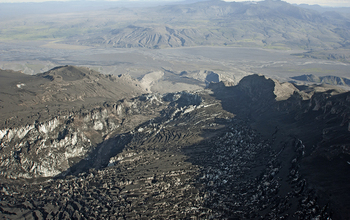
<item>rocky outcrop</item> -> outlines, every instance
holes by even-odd
[[[245,77],[241,80],[237,86],[239,90],[240,90],[246,95],[250,96],[253,101],[260,100],[260,101],[265,100],[272,100],[279,101],[286,100],[291,97],[294,93],[299,91],[293,84],[289,83],[281,83],[278,81],[267,77],[262,75],[255,75],[257,74]]]
[[[55,176],[69,169],[72,165],[80,160],[84,159],[97,143],[101,142],[103,137],[115,130],[120,126],[120,122],[116,116],[113,117],[107,109],[97,109],[83,115],[75,114],[57,117],[45,122],[36,122],[32,124],[16,128],[7,128],[0,131],[1,149],[1,163],[0,161],[1,176],[9,178],[15,178],[22,177],[26,178],[39,177],[50,177]]]
[[[175,104],[177,104],[178,107],[182,107],[192,105],[199,105],[202,101],[202,99],[200,95],[199,94],[186,92],[185,91],[183,92],[173,93],[169,93],[164,95],[163,98],[164,101],[171,102]]]
[[[170,93],[163,96],[155,94],[146,94],[136,98],[122,100],[116,103],[106,103],[102,106],[95,108],[91,110],[81,109],[65,116],[58,116],[50,120],[42,122],[37,121],[32,124],[19,127],[7,128],[0,130],[0,149],[1,153],[0,172],[1,177],[14,178],[52,177],[64,173],[69,173],[72,166],[82,161],[88,161],[89,166],[99,168],[106,166],[110,157],[115,153],[111,147],[115,145],[106,144],[108,139],[114,138],[115,132],[130,131],[143,122],[159,115],[161,110],[171,106],[167,111],[171,111],[174,115],[178,112],[189,112],[192,107],[201,103],[202,99],[198,94],[185,92]],[[75,167],[74,171],[87,168],[84,166],[79,168]],[[163,119],[165,121],[172,117],[171,114]],[[107,159],[107,162],[100,162]],[[105,155],[105,159],[100,155]],[[116,142],[117,138],[112,140]]]

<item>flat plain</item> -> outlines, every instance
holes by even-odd
[[[1,42],[0,47],[2,54],[2,58],[0,61],[0,68],[21,71],[27,74],[33,74],[45,72],[56,66],[69,65],[86,66],[105,74],[118,75],[123,74],[127,74],[137,79],[140,79],[151,72],[164,71],[170,71],[177,75],[184,71],[212,71],[224,77],[232,80],[236,83],[244,76],[249,75],[254,73],[261,74],[283,81],[291,81],[290,77],[306,74],[312,74],[318,76],[332,75],[342,77],[348,77],[350,64],[338,61],[308,58],[302,57],[294,55],[304,51],[298,50],[278,50],[236,47],[206,47],[208,46],[185,48],[187,47],[154,50],[135,48],[99,48],[80,46],[74,46],[63,44],[58,44],[47,42]],[[183,83],[187,83],[190,90],[195,88],[192,82],[183,79]],[[187,90],[186,86],[179,86],[183,90]],[[47,45],[54,47],[49,49]],[[166,91],[156,91],[159,92],[168,92]]]

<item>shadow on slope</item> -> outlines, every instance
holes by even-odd
[[[67,170],[63,172],[54,178],[60,178],[64,177],[68,175],[77,175],[84,172],[88,172],[91,169],[99,170],[108,166],[110,158],[115,156],[119,153],[122,152],[126,145],[132,140],[132,136],[130,133],[120,134],[115,137],[106,140],[99,144],[83,159],[76,163]]]
[[[304,146],[301,141],[294,137],[288,135],[282,139],[277,136],[278,131],[268,139],[263,138],[244,121],[237,119],[229,119],[220,123],[226,126],[210,138],[204,132],[202,136],[208,139],[184,148],[182,152],[188,157],[187,161],[200,167],[200,173],[197,177],[197,185],[204,200],[204,206],[213,211],[216,219],[267,219],[286,218],[293,216],[299,219],[310,219],[318,216],[325,220],[331,214],[326,201],[319,201],[314,191],[308,187],[308,183],[299,174],[299,168]],[[306,206],[307,202],[313,205]]]
[[[329,90],[322,88],[323,92],[318,92],[316,87],[307,92],[310,87],[305,87],[304,91],[300,90],[295,87],[287,94],[280,94],[275,90],[282,84],[262,76],[254,75],[244,78],[237,86],[231,87],[220,87],[215,89],[213,96],[221,101],[224,109],[234,114],[239,118],[246,120],[253,129],[255,129],[266,138],[271,140],[275,140],[272,146],[272,150],[278,150],[279,146],[289,137],[294,137],[302,141],[303,145],[305,146],[304,155],[300,163],[300,173],[309,182],[311,187],[316,190],[319,200],[329,200],[334,213],[334,219],[348,219],[350,216],[350,197],[347,192],[349,191],[350,171],[348,168],[350,159],[350,140],[349,129],[350,113],[349,92],[345,93],[340,90],[336,91],[332,86]],[[282,163],[290,163],[291,157],[288,161]],[[285,98],[278,100],[281,95]]]

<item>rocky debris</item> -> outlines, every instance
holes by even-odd
[[[243,119],[265,136],[283,142],[290,136],[302,140],[305,146],[305,156],[300,163],[300,172],[317,191],[318,195],[322,194],[323,201],[330,201],[330,205],[337,214],[335,218],[340,219],[348,218],[349,197],[346,192],[348,188],[345,183],[343,178],[349,179],[347,173],[347,163],[349,156],[348,148],[349,138],[349,111],[350,107],[348,101],[349,92],[336,87],[323,85],[303,86],[294,85],[291,90],[286,92],[282,97],[290,97],[277,100],[276,89],[280,86],[274,80],[266,78],[262,76],[255,75],[244,78],[237,86],[231,87],[222,87],[213,89],[216,98],[221,100],[224,109],[234,114]],[[336,188],[327,181],[331,179],[338,184]],[[278,149],[278,145],[274,144],[272,149]],[[331,195],[329,191],[337,191]],[[320,166],[320,164],[328,164]]]
[[[297,168],[303,153],[303,145],[297,139],[292,147],[294,160],[282,161],[281,152],[275,152],[268,141],[261,140],[258,134],[243,122],[232,118],[232,114],[224,111],[215,103],[205,101],[201,106],[190,112],[181,114],[164,125],[147,126],[132,132],[132,137],[120,153],[110,159],[109,167],[98,170],[94,169],[72,176],[29,184],[24,181],[4,180],[0,185],[1,190],[0,217],[12,219],[18,218],[93,219],[131,219],[168,218],[185,219],[194,218],[201,219],[248,218],[267,219],[292,217],[301,219],[312,218],[326,218],[330,216],[328,206],[320,207],[313,192],[308,190],[306,181],[299,177]],[[280,172],[286,166],[292,170],[287,180],[282,180]],[[192,124],[191,132],[187,132],[187,122]]]
[[[203,190],[205,201],[204,205],[210,208],[218,219],[234,218],[239,219],[263,219],[286,218],[311,219],[317,217],[324,219],[330,216],[329,209],[325,206],[320,208],[314,193],[307,189],[307,184],[305,179],[301,179],[297,169],[300,160],[304,154],[304,147],[299,140],[295,145],[295,158],[291,161],[281,161],[281,153],[290,149],[283,149],[279,152],[275,152],[271,147],[270,143],[259,140],[257,133],[239,121],[233,121],[228,130],[224,135],[211,139],[192,148],[192,147],[185,150],[191,152],[195,147],[197,156],[193,158],[194,164],[199,164],[201,168],[201,173],[197,181],[205,186]],[[291,173],[287,181],[282,178],[285,175],[279,171],[285,169],[290,166]],[[306,198],[299,205],[295,202],[304,197]],[[308,206],[303,203],[313,204]]]
[[[16,146],[16,138],[24,141],[32,131],[35,135],[30,138],[43,138],[47,134],[54,134],[44,141],[46,149],[52,144],[73,137],[68,141],[73,142],[75,132],[81,131],[92,144],[80,161],[69,160],[69,169],[52,179],[2,179],[0,186],[0,217],[12,219],[22,218],[91,219],[170,218],[183,219],[324,219],[342,216],[346,206],[339,210],[335,201],[324,194],[308,171],[316,157],[327,155],[324,150],[332,144],[332,160],[344,161],[340,156],[348,155],[348,93],[312,93],[309,99],[304,99],[309,93],[297,89],[288,99],[276,100],[275,82],[260,76],[252,76],[243,80],[241,85],[197,92],[183,92],[164,94],[145,94],[135,98],[125,99],[115,102],[109,102],[90,110],[77,110],[68,116],[15,129],[2,130],[0,137],[9,145]],[[26,160],[33,160],[25,155],[34,155],[26,152],[25,144],[14,150],[4,144],[1,150],[11,160],[14,167]],[[17,171],[3,166],[3,170],[15,177]],[[58,152],[69,155],[69,149],[63,144]],[[334,195],[344,202],[348,195]],[[29,152],[38,152],[31,146]],[[43,140],[31,144],[35,146]],[[250,106],[248,114],[244,112]]]
[[[166,94],[163,96],[163,100],[169,102],[173,102],[171,103],[177,104],[178,107],[183,107],[191,105],[199,105],[202,101],[202,99],[200,95],[196,93],[191,93],[184,91],[183,92],[171,93]]]
[[[168,111],[168,116],[163,116],[163,121],[169,120],[172,117],[181,112],[187,113],[193,110],[195,105],[199,105],[203,100],[197,93],[180,92],[178,93],[170,93],[163,96],[158,94],[145,94],[135,98],[122,100],[115,103],[108,102],[91,110],[83,109],[73,112],[65,116],[58,116],[49,121],[41,122],[37,121],[31,124],[20,127],[8,128],[0,130],[0,150],[1,154],[0,171],[1,176],[9,178],[15,178],[50,177],[58,175],[62,173],[72,172],[71,167],[78,163],[87,164],[92,167],[99,168],[103,167],[106,162],[99,157],[102,155],[114,156],[117,152],[112,149],[120,136],[114,136],[118,133],[133,130],[137,126],[148,120],[157,116],[163,111],[163,115]],[[87,156],[95,151],[98,156],[94,157]],[[86,166],[85,164],[80,168],[74,167],[74,172]],[[164,111],[170,105],[168,110]]]

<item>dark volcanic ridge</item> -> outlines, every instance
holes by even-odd
[[[350,93],[334,87],[320,86],[298,86],[291,83],[282,83],[257,74],[243,78],[236,87],[222,82],[209,84],[208,89],[195,92],[181,92],[162,94],[145,94],[132,97],[117,93],[116,99],[96,93],[101,100],[92,106],[77,107],[47,119],[43,118],[27,123],[20,122],[0,129],[1,151],[0,173],[2,177],[0,189],[0,216],[8,219],[29,218],[126,219],[172,218],[179,219],[195,218],[206,219],[313,219],[346,219],[350,217],[349,190]],[[107,76],[92,75],[87,68],[62,67],[34,77],[51,82],[58,81],[67,84],[95,77],[94,86],[103,81],[114,82]],[[24,77],[19,73],[7,74],[13,76]],[[52,102],[45,102],[49,109]],[[83,92],[77,88],[71,92]],[[30,84],[30,80],[22,82]]]
[[[107,101],[110,100],[117,100],[142,94],[146,91],[138,85],[137,81],[126,75],[114,76],[101,74],[93,70],[84,67],[66,66],[57,67],[47,72],[35,75],[28,75],[18,72],[7,70],[0,70],[0,110],[1,114],[0,118],[2,122],[1,128],[21,124],[31,123],[37,119],[46,120],[53,116],[58,116],[64,114],[75,107],[80,109],[83,105],[88,107],[96,103],[101,103],[101,100]]]

